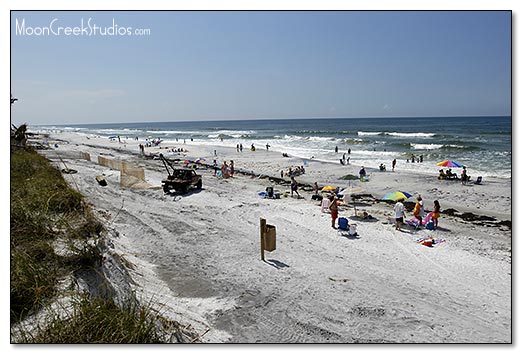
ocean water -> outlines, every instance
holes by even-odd
[[[362,165],[368,168],[376,168],[383,162],[390,170],[392,160],[397,159],[397,169],[436,174],[439,169],[435,164],[440,161],[450,159],[466,166],[471,176],[511,178],[512,140],[511,117],[443,117],[441,118],[377,118],[355,119],[311,119],[249,120],[135,123],[91,124],[35,127],[44,130],[54,129],[75,131],[81,134],[104,136],[108,137],[117,135],[123,138],[159,138],[163,140],[162,144],[169,146],[182,146],[184,138],[194,144],[236,147],[240,142],[246,150],[253,144],[258,148],[264,149],[267,143],[273,151],[284,152],[304,160],[315,159],[339,164],[343,154],[350,158],[350,164]],[[405,162],[413,155],[424,158],[422,163]],[[335,153],[336,146],[339,152]]]

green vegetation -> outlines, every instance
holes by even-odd
[[[59,171],[55,168],[44,158],[35,152],[24,149],[16,149],[11,154],[11,221],[10,225],[11,243],[11,322],[16,321],[37,310],[55,295],[55,286],[58,278],[70,270],[67,264],[71,264],[70,260],[56,255],[52,246],[52,242],[63,236],[71,237],[78,235],[77,229],[70,228],[68,220],[76,219],[81,221],[80,227],[95,227],[86,225],[93,223],[92,217],[86,217],[83,206],[81,194],[69,188]],[[88,252],[89,256],[87,264],[93,265],[92,252]],[[84,235],[85,240],[92,235]]]
[[[12,149],[11,156],[11,218],[10,227],[11,263],[11,325],[15,328],[23,319],[43,309],[51,309],[50,304],[61,295],[57,287],[58,282],[67,276],[86,271],[96,272],[101,265],[102,257],[99,246],[103,240],[100,235],[104,227],[93,215],[80,193],[70,188],[57,168],[53,166],[43,157],[30,148]],[[47,317],[53,317],[36,331],[20,329],[16,342],[31,343],[155,343],[161,341],[150,308],[140,308],[134,299],[128,301],[126,305],[118,307],[111,299],[92,296],[82,296],[74,304],[72,312],[65,319],[52,311]]]
[[[129,343],[161,343],[162,341],[154,324],[150,319],[151,310],[140,308],[135,301],[130,301],[122,308],[115,305],[113,301],[96,297],[82,297],[75,303],[74,312],[70,318],[64,319],[54,318],[45,329],[39,330],[35,336],[28,331],[24,333],[24,343],[56,343],[60,344],[71,343],[101,343],[105,344],[114,343],[122,344]]]

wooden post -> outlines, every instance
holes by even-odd
[[[266,221],[264,218],[260,218],[260,235],[261,253],[261,258],[263,261],[265,260],[264,255],[264,242],[264,236],[266,229]]]

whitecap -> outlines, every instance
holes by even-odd
[[[417,150],[432,150],[439,149],[443,147],[443,145],[439,144],[411,144],[412,149]]]

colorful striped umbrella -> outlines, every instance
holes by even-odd
[[[444,160],[444,161],[437,163],[436,166],[449,167],[462,167],[462,165],[454,161],[450,160]]]
[[[409,193],[400,191],[393,191],[395,192],[390,192],[385,195],[382,199],[385,200],[392,200],[396,201],[402,199],[407,199],[412,196]]]

